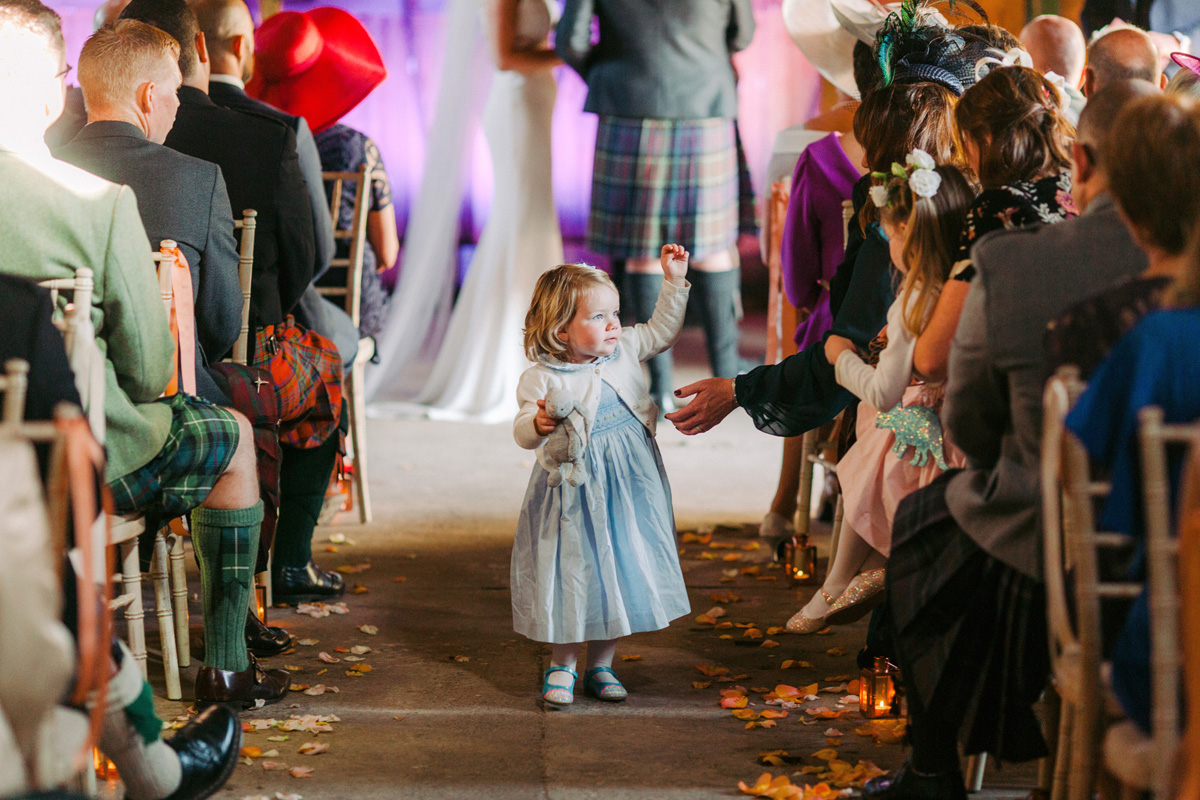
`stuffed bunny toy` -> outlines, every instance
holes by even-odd
[[[561,484],[564,479],[572,486],[579,486],[586,482],[588,477],[583,457],[584,445],[578,430],[570,419],[572,414],[583,418],[584,406],[567,389],[550,389],[545,399],[545,411],[551,418],[562,421],[547,438],[544,452],[557,467],[548,476],[548,486],[553,488]]]

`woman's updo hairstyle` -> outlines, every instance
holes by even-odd
[[[1070,141],[1074,135],[1074,128],[1064,115],[1063,101],[1055,86],[1034,69],[1016,66],[995,68],[966,91],[958,102],[954,114],[960,140],[970,139],[980,150],[979,179],[984,188],[993,188],[1022,181],[1039,179],[1071,168]]]

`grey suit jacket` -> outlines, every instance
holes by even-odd
[[[737,96],[730,55],[748,46],[755,31],[752,0],[567,0],[555,34],[557,53],[584,78],[590,87],[584,111],[622,117],[675,119],[734,118],[737,114]],[[599,19],[599,44],[591,45],[592,17]]]
[[[137,127],[126,122],[102,121],[86,125],[71,142],[55,151],[55,156],[110,181],[132,187],[152,250],[163,239],[174,239],[188,261],[192,278],[198,347],[197,394],[218,404],[228,402],[204,368],[229,353],[240,332],[242,301],[232,215],[224,179],[218,166],[149,141]]]
[[[1042,563],[1039,478],[1042,405],[1046,359],[1043,342],[1046,325],[1074,304],[1146,268],[1146,258],[1133,241],[1109,195],[1095,198],[1083,216],[1053,225],[992,233],[982,238],[972,249],[972,259],[979,272],[967,297],[951,352],[947,390],[942,415],[946,436],[965,453],[969,466],[951,479],[945,493],[948,509],[965,532],[988,554],[1027,575],[1041,581]]]
[[[322,167],[318,150],[306,120],[302,117],[294,116],[250,96],[240,87],[220,81],[210,81],[209,96],[216,104],[233,110],[254,112],[278,120],[289,126],[296,133],[296,147],[300,166],[313,214],[316,261],[314,268],[314,281],[326,272],[334,255],[336,245],[329,205],[322,176]]]

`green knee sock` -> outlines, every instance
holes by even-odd
[[[255,505],[244,509],[222,510],[201,507],[194,510],[191,517],[193,545],[200,569],[205,622],[206,664],[220,670],[242,671],[250,666],[244,635],[263,510],[261,501]]]
[[[280,479],[280,501],[278,522],[273,549],[273,567],[305,567],[312,558],[312,539],[324,502],[326,492],[336,463],[339,436],[335,434],[316,448],[302,449],[286,446],[282,448]]]

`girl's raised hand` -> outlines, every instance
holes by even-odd
[[[545,400],[537,400],[538,411],[534,418],[534,423],[535,429],[539,437],[545,437],[554,431],[560,421],[553,418],[548,415],[545,409]]]
[[[690,255],[683,247],[677,244],[667,244],[662,247],[661,254],[661,263],[664,274],[672,283],[682,286],[688,269],[688,262]]]

